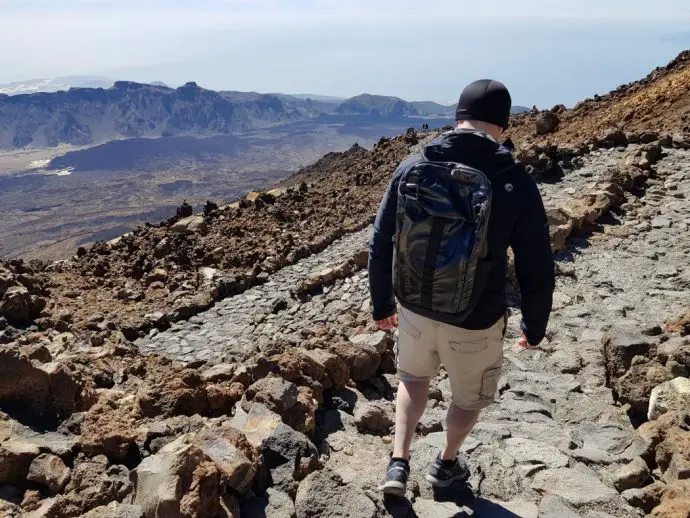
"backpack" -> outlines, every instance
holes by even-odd
[[[468,317],[476,305],[484,289],[491,264],[488,254],[487,236],[492,197],[491,181],[481,171],[459,163],[449,162],[432,162],[425,159],[402,174],[398,187],[394,257],[394,287],[396,296],[402,306],[420,315],[452,324],[459,324]]]

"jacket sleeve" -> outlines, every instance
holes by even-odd
[[[540,193],[534,181],[528,176],[521,202],[521,210],[511,236],[511,244],[514,254],[516,272],[522,298],[522,317],[521,328],[530,345],[538,345],[544,338],[552,306],[553,291],[555,286],[554,263],[550,244],[548,223]]]
[[[382,200],[374,225],[372,237],[369,246],[369,257],[368,266],[370,291],[372,302],[373,319],[378,321],[397,313],[393,285],[393,253],[396,228],[397,198],[397,192],[400,175],[400,168],[394,175]]]

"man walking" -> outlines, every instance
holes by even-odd
[[[469,476],[467,464],[457,453],[476,423],[481,409],[493,403],[501,373],[507,306],[505,290],[508,246],[512,248],[522,297],[521,348],[536,347],[544,337],[551,308],[554,283],[554,269],[546,216],[538,188],[524,168],[498,140],[508,126],[512,97],[502,83],[482,79],[469,85],[462,93],[456,112],[457,128],[446,133],[403,162],[396,171],[381,204],[370,245],[369,274],[374,319],[381,330],[392,330],[399,325],[397,357],[400,382],[397,394],[394,450],[382,489],[385,493],[404,497],[409,471],[410,445],[418,423],[426,407],[430,380],[443,364],[450,380],[452,400],[447,416],[445,445],[425,478],[436,487],[446,487]],[[397,315],[396,296],[402,309]]]

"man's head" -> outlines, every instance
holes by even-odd
[[[459,127],[472,127],[483,130],[497,138],[508,128],[512,99],[506,87],[498,81],[487,79],[482,79],[469,84],[463,91],[460,97],[456,113],[456,120]]]

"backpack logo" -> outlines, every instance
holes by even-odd
[[[514,189],[514,187],[512,183],[506,183],[504,186],[505,191],[509,193],[513,191]]]

